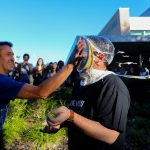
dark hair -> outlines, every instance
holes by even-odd
[[[61,59],[60,61],[59,59],[58,64],[59,69],[61,69],[64,65],[64,63]]]
[[[0,46],[8,45],[6,46],[12,47],[14,45],[10,42],[6,41],[1,41],[0,44]]]
[[[29,60],[30,57],[29,54],[25,53],[23,56],[23,58],[27,56]]]
[[[42,65],[44,68],[44,62],[43,58],[40,57],[40,58],[38,58],[36,65],[37,67],[39,65],[38,62],[41,58],[42,61]]]

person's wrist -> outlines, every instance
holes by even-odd
[[[72,110],[70,109],[69,108],[70,112],[68,120],[69,121],[73,122],[74,120],[74,115],[76,113]]]
[[[67,64],[68,69],[73,69],[74,67],[74,65],[70,63]]]

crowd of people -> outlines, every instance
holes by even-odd
[[[53,76],[58,72],[61,70],[64,65],[64,62],[61,60],[60,60],[57,62],[51,62],[46,65],[44,64],[44,60],[42,58],[38,58],[37,63],[36,61],[36,65],[34,68],[33,64],[29,63],[29,61],[30,55],[26,53],[23,56],[23,62],[20,63],[16,62],[15,61],[15,66],[13,70],[9,73],[9,76],[16,80],[16,81],[23,82],[35,85],[35,86],[39,85],[45,80],[52,77]]]
[[[149,78],[149,71],[150,73],[149,67],[146,66],[148,65],[145,65],[141,66],[137,64],[135,65],[124,65],[115,67],[114,72],[119,75],[126,75],[141,76],[148,76]]]

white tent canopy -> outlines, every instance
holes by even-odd
[[[113,36],[106,35],[108,36],[103,36],[109,39],[110,41],[115,42],[150,42],[150,36],[142,36],[128,35],[124,36],[126,35],[111,35]]]

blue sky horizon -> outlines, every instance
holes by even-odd
[[[56,1],[48,0],[6,0],[4,1],[0,0],[1,7],[0,12],[1,23],[0,28],[0,41],[9,41],[13,43],[13,50],[15,54],[15,58],[20,55],[19,61],[22,62],[22,57],[24,53],[30,53],[30,61],[34,66],[38,58],[41,57],[43,58],[45,63],[52,62],[56,62],[60,60],[66,61],[68,55],[72,45],[77,35],[97,35],[116,12],[118,8],[130,8],[130,16],[138,16],[142,14],[146,9],[150,7],[150,0],[107,0],[69,0],[54,0]]]

